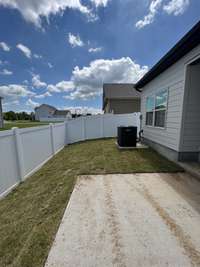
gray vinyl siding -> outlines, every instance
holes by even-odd
[[[42,118],[48,118],[53,117],[53,112],[54,114],[55,109],[51,108],[47,106],[40,106],[42,107],[38,107],[38,108],[35,112],[36,119],[39,120]]]
[[[200,151],[200,63],[197,65],[193,66],[189,66],[187,71],[187,75],[185,99],[185,103],[184,107],[185,107],[183,120],[182,137],[181,143],[180,150],[184,152],[196,152]]]
[[[142,120],[142,127],[144,131],[144,137],[152,141],[177,151],[179,151],[180,147],[180,139],[182,124],[182,115],[184,95],[185,83],[185,64],[195,56],[200,53],[200,45],[199,45],[165,71],[155,78],[150,82],[143,88],[141,104]],[[166,117],[166,123],[165,128],[162,129],[145,125],[146,117],[146,97],[153,95],[164,89],[168,89],[168,105]]]
[[[140,112],[140,99],[110,99],[109,102],[109,106],[110,110],[112,110],[114,114],[120,114],[129,113]]]

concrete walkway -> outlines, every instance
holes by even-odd
[[[113,175],[86,176],[80,177],[73,192],[45,266],[48,267],[62,267],[66,266],[75,267],[101,267],[118,266],[116,267],[128,266],[133,267],[166,266],[179,267],[200,266],[200,182],[199,182],[187,174],[147,174]]]

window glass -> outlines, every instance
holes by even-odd
[[[149,111],[153,111],[154,109],[154,97],[150,96],[152,97],[147,97],[146,102],[146,111],[148,112]]]
[[[157,94],[156,93],[155,107],[156,111],[158,109],[166,109],[167,105],[167,99],[168,91],[166,90],[164,90],[162,91]]]
[[[153,124],[153,112],[147,112],[146,115],[146,125],[152,126]]]
[[[166,110],[157,110],[159,111],[155,111],[155,126],[158,127],[165,127],[165,118]]]

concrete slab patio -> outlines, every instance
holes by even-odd
[[[191,176],[185,173],[167,174],[130,174],[85,176],[79,177],[52,247],[45,266],[48,267],[80,266],[89,267],[99,266],[103,267],[116,266],[168,266],[179,267],[200,266],[200,183]]]

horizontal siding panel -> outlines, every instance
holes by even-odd
[[[177,118],[176,117],[180,118],[181,116],[181,115],[180,111],[172,111],[168,110],[166,115],[167,115],[168,120],[170,120],[170,118],[175,118],[173,117]]]
[[[179,112],[180,113],[181,112],[181,108],[180,105],[175,105],[177,106],[168,106],[168,114],[171,113],[175,112]]]
[[[190,119],[197,120],[198,122],[200,115],[200,110],[199,112],[193,111],[195,112],[187,111],[186,118],[186,120],[192,120]],[[198,103],[199,104],[200,106],[200,103]]]
[[[189,105],[188,110],[188,112],[193,112],[197,114],[198,117],[200,114],[200,107],[196,105]],[[199,100],[198,103],[199,104],[200,104]]]
[[[199,124],[200,122],[199,123],[199,118],[194,116],[193,116],[189,115],[191,116],[186,116],[187,118],[187,123],[190,123],[192,125]]]
[[[183,96],[179,95],[180,96],[173,97],[169,97],[168,102],[169,104],[173,104],[171,103],[175,104],[174,103],[178,104],[176,103],[180,104],[180,100],[183,99]]]
[[[180,96],[180,95],[182,92],[183,88],[181,87],[178,88],[173,90],[170,88],[169,93],[169,97],[175,97]]]
[[[189,145],[187,146],[182,146],[181,151],[184,152],[199,152],[199,147],[196,145]]]
[[[179,125],[180,127],[180,117],[167,117],[167,121],[171,123],[172,122],[176,124],[177,124],[177,127]]]
[[[199,131],[200,131],[200,126],[198,125],[195,126],[197,127],[189,127],[184,129],[184,136],[189,136],[190,135],[191,136],[194,132]]]
[[[177,128],[171,128],[167,126],[167,132],[171,134],[177,134],[179,129]]]
[[[198,135],[192,135],[192,139],[191,140],[191,135],[185,135],[184,138],[184,142],[188,142],[192,143],[199,142],[200,142],[200,138],[200,136]],[[199,143],[199,147],[200,145],[200,143]]]
[[[153,135],[147,134],[149,135],[145,135],[145,139],[146,138],[154,142],[170,148],[176,150],[178,149],[177,144],[178,143],[174,141],[173,143],[173,141],[169,139],[170,140],[162,140],[164,139],[159,137],[155,138],[155,135]]]
[[[150,131],[146,134],[149,134],[155,136],[156,135],[155,139],[156,138],[159,137],[157,138],[162,138],[164,142],[166,138],[167,141],[167,139],[172,141],[172,140],[176,141],[177,140],[175,136],[172,134],[168,132],[169,133],[155,133],[155,131],[151,132]]]
[[[151,137],[151,141],[152,140],[156,142],[157,140],[164,145],[165,145],[169,144],[177,146],[176,145],[177,139],[173,138],[169,138],[168,136],[168,138],[158,135],[155,136],[155,133],[151,133],[149,132],[143,135],[148,138]]]
[[[155,142],[166,146],[173,149],[178,150],[179,148],[182,118],[182,112],[184,95],[185,81],[185,63],[196,55],[200,52],[200,45],[194,49],[170,67],[146,85],[143,89],[142,96],[141,111],[143,115],[143,122],[144,136],[149,139]],[[147,96],[155,94],[161,90],[167,88],[168,88],[169,95],[168,96],[168,106],[166,118],[166,129],[162,130],[152,127],[145,127],[145,114],[146,110],[145,106],[146,98]],[[186,127],[191,127],[191,116],[189,116],[189,120],[186,120]],[[189,111],[193,111],[195,107],[190,107]],[[193,120],[197,121],[196,120],[193,115]],[[200,98],[199,96],[198,102]]]
[[[144,132],[145,134],[149,134],[155,136],[156,139],[158,137],[163,139],[164,142],[166,138],[166,140],[168,139],[173,140],[177,140],[176,136],[174,136],[174,134],[158,128],[153,128],[153,126],[151,130],[149,127],[147,131],[147,127],[145,127]]]

